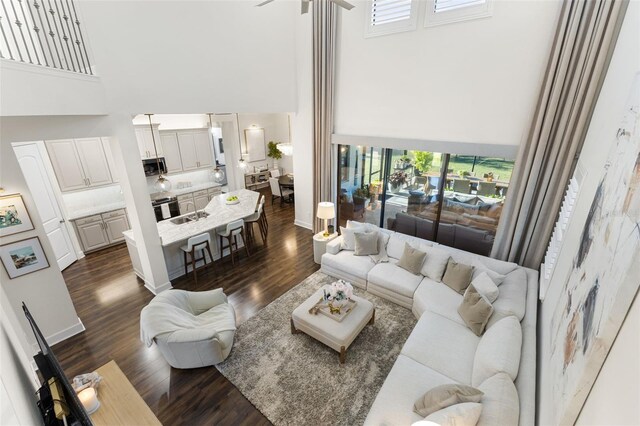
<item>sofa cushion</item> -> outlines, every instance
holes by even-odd
[[[500,320],[492,327],[485,332],[478,345],[473,363],[473,369],[471,385],[475,386],[479,385],[488,378],[500,372],[507,373],[513,381],[517,376],[519,367],[522,343],[522,329],[519,321],[513,315]]]
[[[427,424],[443,426],[475,426],[479,420],[482,410],[482,404],[473,402],[466,402],[464,403],[456,404],[437,411],[428,416],[424,419]]]
[[[453,259],[449,259],[447,265],[445,272],[442,278],[442,282],[461,294],[464,294],[464,292],[471,282],[471,278],[473,273],[473,267],[465,264],[455,262]]]
[[[427,277],[425,277],[414,294],[413,312],[419,317],[427,310],[438,314],[462,325],[465,326],[465,322],[456,311],[463,300],[463,296],[442,283],[439,283]]]
[[[354,254],[357,256],[373,255],[379,253],[379,236],[380,234],[376,231],[372,232],[356,232],[354,235],[355,243],[355,247]]]
[[[522,320],[525,314],[526,307],[527,287],[528,285],[526,272],[523,268],[519,268],[506,275],[504,280],[500,287],[500,294],[493,304],[494,308],[494,313],[487,324],[487,328],[491,328],[495,323],[503,318],[513,315],[519,320]]]
[[[423,278],[421,275],[415,275],[406,270],[396,266],[396,260],[390,259],[389,263],[380,263],[376,265],[368,272],[367,279],[370,282],[386,289],[410,298],[412,298],[415,291]]]
[[[422,248],[427,254],[426,258],[421,271],[422,275],[428,277],[437,282],[441,281],[445,271],[450,256],[448,252],[441,248],[424,244],[423,244]]]
[[[355,250],[355,232],[358,231],[364,232],[366,228],[362,227],[354,227],[350,228],[340,227],[342,238],[342,243],[341,250],[347,250],[351,251]]]
[[[483,272],[473,278],[471,284],[467,289],[467,291],[473,285],[477,292],[481,294],[491,303],[495,302],[499,295],[499,288],[487,272]]]
[[[497,287],[504,281],[505,275],[500,274],[490,269],[482,262],[478,259],[473,259],[472,264],[471,264],[474,268],[473,280],[482,274],[487,274],[492,280]]]
[[[482,426],[509,425],[519,425],[519,396],[515,386],[509,376],[504,373],[499,373],[492,376],[479,385],[478,389],[484,392],[484,394],[481,402],[483,407],[481,415],[477,425]]]
[[[493,271],[498,274],[502,275],[506,275],[512,272],[519,267],[516,263],[503,261],[487,257],[480,256],[476,256],[473,265],[480,269],[487,269]]]
[[[481,401],[483,393],[477,389],[467,385],[455,384],[446,384],[432,388],[414,402],[414,412],[424,417],[428,416],[433,413],[447,407],[458,404],[468,402],[473,402],[477,403]]]
[[[462,304],[458,308],[458,312],[465,322],[468,327],[472,331],[478,336],[482,336],[489,318],[493,312],[493,307],[487,298],[477,291],[472,283],[465,293]]]
[[[405,245],[403,253],[400,259],[396,264],[398,267],[402,268],[415,275],[421,274],[420,273],[426,254],[425,252],[413,247],[407,242]]]
[[[397,259],[401,258],[404,251],[405,243],[409,242],[408,243],[415,248],[420,248],[421,244],[426,242],[418,238],[396,232],[391,236],[387,245],[387,253],[389,257]]]
[[[452,379],[437,372],[401,354],[398,357],[379,392],[369,412],[364,424],[369,426],[392,425],[408,425],[424,419],[412,411],[415,400],[431,388],[445,384],[456,383]]]
[[[367,275],[371,269],[376,265],[368,256],[355,256],[353,251],[342,250],[335,255],[324,254],[322,258],[322,264],[331,268],[348,272],[349,274],[365,280],[367,279]]]
[[[473,369],[474,357],[478,343],[480,339],[465,326],[430,311],[425,311],[417,323],[403,348],[401,353],[424,365],[429,367],[463,384],[471,384],[471,377]]]

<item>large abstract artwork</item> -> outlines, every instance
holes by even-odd
[[[555,378],[553,391],[556,424],[573,424],[593,384],[628,310],[640,284],[640,77],[637,77],[631,92],[631,96],[617,134],[612,136],[611,148],[581,236],[579,248],[555,310],[551,325],[551,340],[550,365]]]

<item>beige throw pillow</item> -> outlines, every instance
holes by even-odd
[[[421,397],[416,400],[414,404],[414,412],[423,417],[426,417],[433,413],[447,407],[457,404],[468,402],[480,402],[484,393],[470,386],[459,384],[447,384],[438,386],[428,391]]]
[[[455,262],[452,258],[449,258],[446,270],[442,278],[442,282],[457,292],[463,294],[471,282],[473,271],[473,267],[471,266]]]
[[[424,420],[429,421],[441,426],[476,426],[481,415],[482,411],[482,403],[467,402],[453,405],[435,412],[426,417]]]
[[[479,293],[472,284],[471,284],[465,293],[463,301],[458,308],[458,312],[467,325],[477,336],[481,336],[485,329],[487,323],[493,312],[493,306],[483,295]]]
[[[357,232],[354,234],[355,242],[355,250],[354,255],[359,256],[365,256],[377,254],[379,253],[379,237],[378,232]]]
[[[426,253],[412,247],[409,243],[405,243],[404,251],[400,259],[396,265],[416,275],[420,274],[421,269],[423,263],[426,256]]]

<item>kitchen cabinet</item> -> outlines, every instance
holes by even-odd
[[[163,154],[162,145],[160,142],[160,136],[157,124],[152,125],[153,131],[153,137],[152,132],[148,125],[144,126],[145,125],[136,126],[135,129],[136,137],[140,153],[142,159],[156,158],[156,149],[157,151],[157,156],[162,158]],[[156,143],[155,147],[153,142],[154,138]]]
[[[203,190],[192,193],[194,197],[195,203],[195,209],[197,210],[201,210],[205,208],[209,202],[210,201],[209,197],[208,192],[207,190]]]
[[[100,138],[85,138],[85,139],[46,141],[47,150],[60,187],[63,192],[106,185],[113,182],[103,144]]]
[[[214,161],[211,142],[207,129],[198,130],[181,130],[176,132],[182,163],[182,170],[187,171],[212,166]]]
[[[182,161],[178,141],[177,134],[174,132],[160,132],[160,138],[168,174],[183,171]]]
[[[177,198],[179,206],[180,216],[195,211],[195,207],[194,202],[193,193],[188,193],[178,196]]]
[[[82,245],[83,251],[87,252],[95,250],[124,241],[124,237],[122,233],[130,228],[125,209],[120,209],[113,211],[82,218],[74,221],[78,237]]]
[[[222,194],[222,190],[221,187],[215,187],[213,188],[209,188],[208,191],[208,200],[210,201],[216,196]]]
[[[111,150],[110,139],[105,137],[101,138],[104,151],[109,169],[111,174],[112,182],[117,184],[119,181],[118,172],[116,167],[114,158]]]

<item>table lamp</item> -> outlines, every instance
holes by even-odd
[[[323,237],[329,237],[328,228],[328,220],[335,218],[335,213],[334,204],[331,202],[319,202],[317,210],[317,218],[324,219],[324,230]]]

